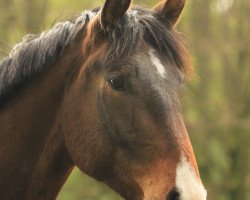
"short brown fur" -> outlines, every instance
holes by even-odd
[[[186,79],[192,70],[189,60],[189,56],[178,34],[173,27],[165,26],[164,20],[159,12],[136,8],[132,8],[128,11],[130,1],[126,0],[121,4],[115,0],[107,0],[105,6],[98,11],[90,12],[76,19],[73,23],[67,22],[62,25],[63,31],[59,28],[48,33],[47,38],[53,37],[59,40],[54,44],[42,37],[36,40],[27,40],[8,58],[0,64],[0,80],[4,83],[0,90],[0,161],[0,199],[10,200],[19,199],[54,200],[75,165],[86,174],[100,181],[104,182],[126,199],[131,200],[149,200],[154,199],[165,200],[170,190],[175,187],[176,168],[183,153],[195,169],[199,180],[199,173],[193,152],[180,111],[178,97],[180,89],[183,83],[182,74]],[[168,74],[169,79],[162,79],[158,77],[149,54],[150,50],[154,52],[164,65]],[[117,89],[112,83],[117,79],[124,81],[123,87]],[[39,47],[46,44],[51,44],[44,53]],[[16,78],[11,83],[5,81],[12,77]],[[9,69],[15,70],[16,74],[11,74]],[[35,41],[42,41],[37,45]],[[173,23],[175,19],[169,18]],[[34,71],[35,66],[39,68]],[[103,22],[101,16],[105,18]],[[29,45],[33,45],[31,50]]]

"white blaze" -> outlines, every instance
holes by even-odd
[[[165,77],[166,71],[165,67],[163,65],[159,59],[154,53],[153,50],[151,50],[149,51],[150,57],[152,62],[156,68],[159,75],[163,78]]]
[[[176,172],[176,186],[180,191],[181,195],[181,199],[186,200],[206,200],[207,193],[203,186],[201,182],[197,177],[194,169],[188,161],[184,155],[182,155],[180,162],[177,167]]]

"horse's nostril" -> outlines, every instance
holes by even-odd
[[[167,196],[167,199],[165,200],[180,200],[180,193],[176,187],[175,187],[173,188],[169,191],[169,192]]]

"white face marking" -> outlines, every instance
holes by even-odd
[[[152,62],[156,68],[159,75],[163,78],[165,78],[166,73],[166,69],[165,68],[159,59],[155,54],[153,50],[150,50],[149,53],[150,57]]]
[[[203,186],[201,182],[197,177],[195,171],[184,155],[182,155],[180,162],[177,167],[176,172],[176,186],[180,191],[181,195],[181,199],[186,200],[206,200],[207,193]]]

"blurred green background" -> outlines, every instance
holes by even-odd
[[[177,28],[183,33],[189,45],[193,57],[193,61],[197,74],[196,78],[188,84],[184,91],[182,98],[183,113],[196,155],[202,178],[205,186],[208,191],[208,200],[250,200],[250,65],[250,0],[188,0],[182,19]],[[0,58],[7,56],[15,43],[19,42],[23,36],[29,33],[38,33],[44,30],[48,30],[55,22],[69,18],[86,9],[90,9],[103,4],[103,0],[0,0]],[[122,199],[103,184],[96,181],[82,174],[79,170],[75,169],[60,193],[58,200],[117,200]],[[157,0],[135,0],[134,3],[142,5],[151,6],[155,4]]]

